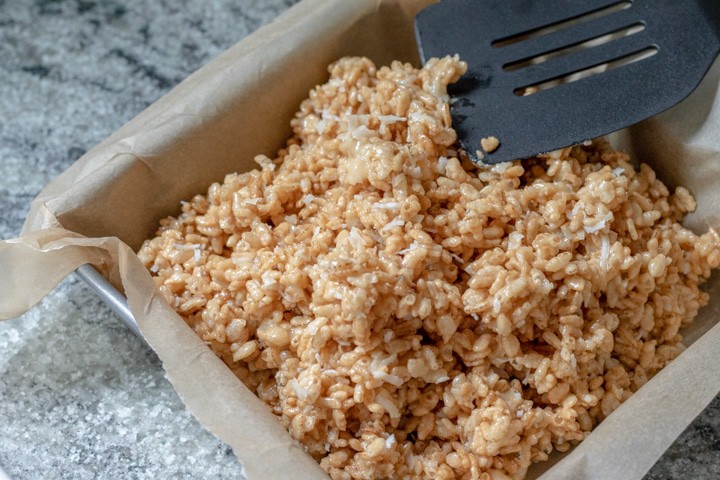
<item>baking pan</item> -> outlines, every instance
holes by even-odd
[[[143,336],[136,321],[129,308],[127,298],[113,286],[90,264],[86,264],[79,267],[74,273],[85,282],[111,309],[125,324],[131,331],[144,341]]]

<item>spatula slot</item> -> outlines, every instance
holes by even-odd
[[[558,49],[552,50],[527,58],[507,63],[502,68],[506,71],[515,71],[533,65],[537,65],[554,59],[563,57],[572,53],[605,44],[614,40],[641,32],[647,27],[642,23],[638,22],[629,26],[612,31],[603,35],[599,36],[563,47]]]
[[[495,40],[491,44],[494,48],[499,48],[515,44],[530,39],[536,38],[573,26],[580,24],[609,15],[613,13],[628,9],[632,6],[632,1],[622,1],[608,6],[586,12],[582,14],[567,18],[536,28],[515,34]]]
[[[592,77],[620,67],[624,66],[652,57],[659,51],[655,46],[645,48],[639,51],[625,55],[611,61],[595,65],[546,80],[514,89],[514,94],[518,96],[527,96],[556,87],[562,84],[570,83]]]

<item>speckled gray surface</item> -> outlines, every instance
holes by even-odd
[[[208,1],[134,0],[121,2],[84,0],[0,0],[0,207],[0,238],[16,237],[33,196],[77,158],[204,63],[289,6],[295,0],[216,0]],[[240,467],[228,447],[205,431],[186,410],[165,378],[159,360],[79,281],[70,277],[40,304],[23,317],[0,324],[0,465],[14,480],[55,478],[92,479],[241,478]],[[687,430],[649,473],[646,480],[720,479],[720,397]]]

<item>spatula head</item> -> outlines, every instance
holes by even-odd
[[[461,145],[474,160],[481,158],[484,163],[496,163],[529,157],[561,148],[616,131],[666,110],[684,99],[696,88],[720,51],[720,0],[552,0],[444,0],[421,11],[415,19],[416,33],[422,60],[455,54],[468,63],[468,73],[450,88],[452,118]],[[500,139],[500,146],[492,152],[483,151],[480,140],[492,136]]]

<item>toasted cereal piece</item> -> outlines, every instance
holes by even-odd
[[[489,136],[491,137],[486,137],[481,139],[481,146],[485,152],[490,153],[494,151],[499,147],[500,143],[498,139],[493,136]]]

